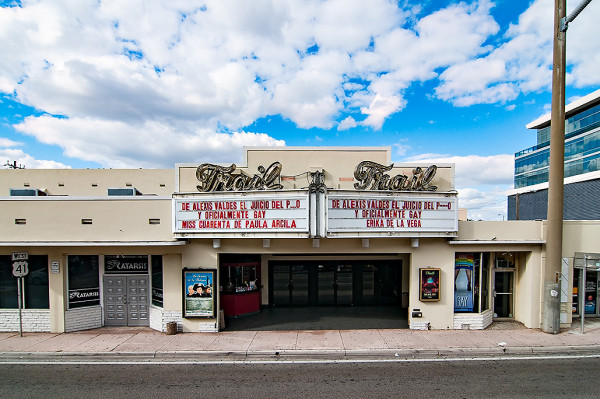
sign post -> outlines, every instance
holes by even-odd
[[[13,276],[18,278],[17,282],[18,286],[18,293],[17,291],[18,298],[19,320],[19,328],[20,336],[23,337],[22,322],[22,313],[23,297],[22,293],[23,281],[23,277],[28,274],[28,252],[15,252],[12,253],[13,267]]]

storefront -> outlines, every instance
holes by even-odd
[[[389,148],[246,148],[243,165],[178,164],[174,170],[3,170],[1,200],[4,231],[0,232],[0,330],[13,332],[18,328],[17,281],[12,275],[14,253],[27,253],[30,274],[23,278],[23,327],[28,331],[74,331],[105,326],[147,326],[165,332],[167,322],[176,322],[181,332],[218,332],[227,318],[252,317],[270,308],[296,309],[307,308],[315,315],[330,309],[399,308],[411,329],[484,329],[494,320],[517,320],[531,328],[539,328],[541,318],[541,277],[544,265],[544,221],[487,222],[459,221],[453,165],[392,165]],[[590,251],[587,242],[567,240],[567,252]],[[596,233],[598,225],[590,222],[585,229]],[[22,196],[25,190],[46,195]],[[562,323],[571,323],[570,313]],[[573,261],[566,275],[572,275]],[[564,301],[571,308],[573,298]]]
[[[600,280],[600,254],[584,253],[577,253],[575,259],[575,265],[573,279],[572,311],[574,315],[581,316],[580,310],[583,308],[585,312],[585,317],[600,317],[600,290],[599,286]],[[580,293],[584,293],[583,297]]]

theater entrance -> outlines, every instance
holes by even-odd
[[[363,329],[408,329],[407,309],[402,307],[402,263],[400,259],[389,260],[270,260],[268,264],[268,288],[269,306],[263,306],[260,312],[244,317],[228,319],[226,329],[239,331],[306,330]]]
[[[376,261],[357,260],[347,261],[332,260],[322,261],[269,261],[270,283],[269,288],[269,304],[274,307],[327,306],[401,306],[401,260],[388,261],[384,260]]]

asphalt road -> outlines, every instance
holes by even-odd
[[[596,398],[600,396],[600,358],[560,359],[541,358],[532,360],[454,361],[431,362],[280,364],[102,364],[81,365],[65,364],[0,365],[0,398],[111,398],[289,398],[430,398],[434,397],[455,398]]]

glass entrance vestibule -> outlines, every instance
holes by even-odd
[[[301,261],[289,260],[281,261],[269,261],[270,282],[269,289],[269,304],[274,306],[384,306],[401,305],[402,269],[400,260],[359,261],[321,260]]]
[[[573,291],[572,300],[572,314],[575,316],[581,316],[581,308],[584,307],[585,316],[600,317],[600,254],[594,253],[575,253],[572,286]]]
[[[585,316],[600,317],[600,310],[599,306],[600,298],[600,271],[595,268],[591,270],[588,268],[585,272],[585,283],[584,280],[584,269],[574,269],[573,286],[573,296],[572,307],[573,315],[581,315],[580,311],[582,304],[582,299],[579,293],[583,293],[583,306],[585,310]]]

